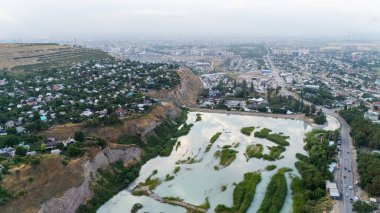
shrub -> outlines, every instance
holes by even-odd
[[[250,127],[244,127],[241,129],[241,133],[248,136],[252,136],[251,135],[254,130],[256,128],[252,126]]]
[[[81,131],[76,131],[74,134],[74,140],[81,142],[83,142],[85,138],[85,136],[83,132]]]

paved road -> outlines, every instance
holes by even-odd
[[[356,185],[355,184],[354,175],[353,175],[356,171],[355,165],[353,161],[357,160],[355,159],[354,149],[352,145],[352,140],[349,134],[350,130],[350,127],[345,120],[332,110],[324,109],[323,108],[323,112],[333,116],[339,120],[341,124],[341,138],[342,143],[340,147],[340,156],[339,160],[340,168],[337,172],[338,172],[339,181],[337,179],[338,187],[343,194],[342,197],[343,207],[340,212],[348,213],[352,212],[352,205],[349,199],[354,199],[355,195],[355,189]]]
[[[352,213],[352,205],[349,199],[353,199],[356,196],[354,191],[357,191],[354,178],[357,170],[356,167],[356,159],[355,150],[352,144],[352,139],[349,134],[350,130],[350,126],[348,124],[340,115],[336,113],[332,110],[327,109],[320,106],[316,106],[317,110],[322,108],[323,112],[334,117],[340,121],[341,125],[341,134],[342,144],[340,149],[340,153],[339,160],[340,168],[337,175],[338,179],[336,180],[339,189],[342,194],[342,201],[337,201],[337,205],[338,212],[347,213]],[[299,97],[292,92],[285,89],[286,85],[283,79],[279,74],[280,70],[276,67],[270,58],[268,50],[267,59],[271,67],[274,76],[279,86],[283,87],[280,92],[280,93],[284,95],[290,95],[299,100]],[[303,100],[304,104],[310,105],[313,103]],[[351,185],[352,189],[349,189]]]

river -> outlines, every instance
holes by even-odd
[[[197,112],[189,112],[187,123],[195,123],[188,135],[179,138],[181,145],[174,149],[169,157],[157,157],[149,161],[141,168],[140,175],[130,186],[113,197],[99,209],[97,213],[120,213],[129,212],[135,203],[141,203],[144,207],[138,212],[146,212],[157,213],[161,212],[176,213],[187,212],[184,208],[161,203],[149,197],[143,196],[134,196],[129,192],[140,182],[144,182],[154,169],[159,172],[152,177],[164,180],[167,174],[175,176],[173,180],[163,182],[153,191],[162,197],[168,196],[182,198],[185,202],[200,206],[208,196],[211,207],[208,212],[212,212],[218,204],[224,204],[232,207],[232,196],[235,184],[242,181],[245,172],[261,171],[262,179],[256,189],[256,193],[248,212],[256,212],[260,206],[265,194],[266,189],[271,177],[279,168],[286,167],[293,168],[292,175],[298,175],[294,165],[296,161],[295,153],[307,154],[303,149],[303,139],[306,132],[316,128],[333,130],[339,127],[339,122],[331,116],[327,116],[328,124],[322,126],[310,125],[301,120],[238,115],[233,115],[202,112],[202,121],[195,122]],[[259,143],[264,145],[264,153],[269,153],[267,146],[273,146],[277,145],[267,140],[241,134],[240,129],[248,126],[252,126],[271,129],[273,133],[283,133],[291,138],[287,139],[290,143],[283,154],[284,158],[276,161],[267,161],[260,159],[252,158],[247,161],[244,153],[247,145]],[[214,166],[218,165],[219,160],[214,157],[214,153],[225,145],[233,145],[240,144],[234,149],[238,152],[235,160],[229,166],[215,171]],[[288,194],[281,212],[286,213],[291,212],[292,204],[289,175],[286,175],[288,184]],[[223,132],[207,154],[205,151],[210,139],[217,132]],[[176,164],[177,161],[194,158],[197,163],[189,164]],[[271,164],[277,165],[277,169],[270,171],[263,171],[266,166]],[[180,171],[174,174],[174,168],[180,166]],[[222,185],[227,187],[225,191],[221,191]]]

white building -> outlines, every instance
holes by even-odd
[[[368,111],[364,113],[364,118],[367,119],[368,119],[374,122],[379,122],[379,113],[377,112],[372,111]]]

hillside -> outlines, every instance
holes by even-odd
[[[77,47],[72,47],[67,45],[45,44],[0,44],[0,71],[3,70],[19,71],[36,70],[44,68],[68,65],[71,65],[72,63],[79,62],[87,60],[98,59],[110,57],[107,53],[99,50]]]
[[[130,117],[123,118],[123,125],[107,126],[92,128],[86,128],[80,123],[74,124],[72,123],[60,125],[56,125],[41,133],[43,135],[47,137],[66,138],[72,135],[76,131],[81,130],[87,135],[97,138],[99,137],[107,140],[107,147],[102,150],[97,147],[90,147],[86,149],[86,154],[82,157],[75,160],[69,160],[67,165],[64,165],[65,158],[52,156],[48,158],[41,159],[41,163],[35,166],[26,165],[10,170],[10,174],[6,176],[3,182],[3,186],[14,195],[10,201],[0,208],[0,211],[17,213],[22,212],[39,212],[43,213],[48,212],[75,212],[79,205],[93,196],[90,186],[99,168],[105,169],[110,168],[110,164],[121,159],[125,165],[140,159],[141,153],[140,148],[133,146],[114,144],[119,136],[126,133],[132,135],[141,135],[142,140],[145,141],[145,136],[151,134],[156,127],[161,124],[163,120],[175,118],[179,111],[179,105],[186,105],[190,106],[195,104],[197,94],[201,88],[201,81],[190,70],[182,69],[178,73],[181,79],[181,84],[174,88],[155,93],[151,95],[161,99],[162,103],[155,106],[151,112],[141,117],[134,118]]]

